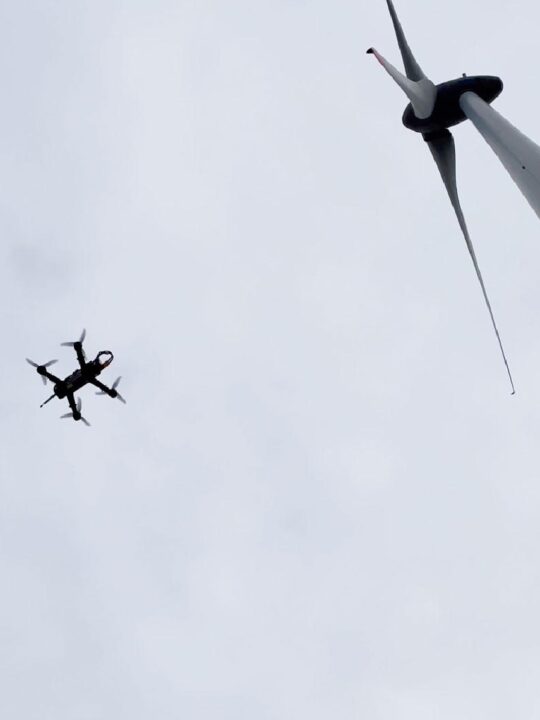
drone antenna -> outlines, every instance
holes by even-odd
[[[41,408],[57,396],[53,393],[47,400],[40,405],[40,409]]]

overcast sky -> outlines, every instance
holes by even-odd
[[[455,129],[461,199],[518,390],[513,398],[465,243],[430,154],[422,139],[400,125],[406,98],[365,50],[372,45],[402,66],[384,0],[23,0],[0,3],[0,202],[3,365],[0,472],[0,716],[12,720],[299,720],[422,720],[535,719],[540,716],[540,462],[540,223],[473,125]],[[467,74],[498,74],[506,86],[495,107],[539,143],[538,2],[395,0],[408,38],[425,72],[437,83]],[[58,374],[67,375],[76,366],[73,352],[58,343],[77,338],[84,326],[88,356],[109,348],[116,358],[102,379],[110,383],[120,374],[127,406],[84,389],[80,394],[91,428],[58,417],[68,409],[57,400],[38,410],[49,393],[23,359],[59,359]]]

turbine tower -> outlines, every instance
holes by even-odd
[[[404,112],[402,120],[405,127],[421,134],[428,145],[440,173],[464,236],[482,291],[514,394],[514,384],[500,336],[459,200],[456,178],[455,144],[449,129],[467,119],[471,120],[477,129],[494,151],[535,212],[540,218],[540,147],[524,135],[489,105],[502,92],[503,84],[500,78],[492,76],[467,76],[436,85],[426,77],[416,60],[408,44],[394,7],[392,0],[386,0],[396,35],[405,70],[405,76],[372,47],[367,52],[374,55],[388,73],[405,93],[410,101]]]

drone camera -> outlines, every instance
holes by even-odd
[[[101,368],[104,368],[111,364],[113,360],[113,356],[112,352],[108,351],[100,351],[97,356],[96,359]]]

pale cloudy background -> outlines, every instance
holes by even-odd
[[[372,44],[397,63],[399,56],[384,0],[143,0],[21,0],[0,3],[0,197],[3,366],[0,473],[0,717],[12,720],[214,719],[255,720],[539,718],[540,714],[540,447],[540,223],[472,125],[455,129],[463,204],[519,391],[513,398],[466,248],[431,156],[421,139],[400,126],[405,97],[364,50]],[[506,85],[495,107],[540,142],[537,2],[396,0],[399,13],[421,65],[436,82],[472,73],[500,74]],[[58,343],[75,337],[87,326],[87,353],[112,348],[116,358],[104,380],[120,375],[128,406],[81,392],[91,428],[56,418],[67,410],[59,401],[37,409],[48,394],[23,360],[60,358],[59,373],[71,372],[75,357]]]

